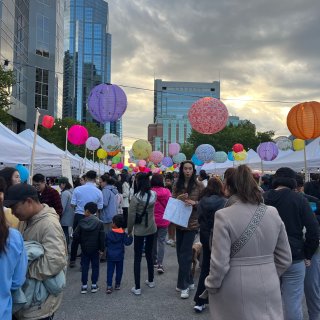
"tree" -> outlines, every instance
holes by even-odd
[[[231,124],[227,126],[221,131],[215,134],[207,135],[199,133],[193,130],[187,141],[187,146],[182,149],[187,150],[188,154],[188,158],[192,158],[189,155],[192,149],[192,155],[197,147],[202,144],[208,144],[213,145],[216,151],[223,151],[227,152],[232,150],[233,145],[236,143],[242,143],[246,150],[251,149],[256,150],[257,146],[262,142],[272,141],[274,135],[274,131],[256,132],[256,127],[249,120],[245,120],[240,124],[236,126]]]
[[[54,125],[51,129],[47,129],[41,126],[39,128],[39,135],[43,138],[50,142],[55,144],[58,147],[63,150],[65,150],[66,134],[66,128],[70,128],[73,125],[78,124],[82,125],[86,127],[88,131],[90,136],[96,137],[100,139],[104,135],[104,130],[96,125],[95,123],[82,123],[72,118],[65,118],[63,119],[56,119]],[[68,149],[71,153],[81,155],[79,156],[84,157],[85,151],[85,145],[79,146],[75,146],[68,142]],[[87,154],[88,158],[93,153],[89,150]]]
[[[11,103],[10,100],[10,88],[14,85],[15,81],[13,71],[10,70],[6,71],[1,65],[0,67],[0,120],[3,124],[7,124],[11,122],[12,121],[12,117],[7,113],[9,111]]]

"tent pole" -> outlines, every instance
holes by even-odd
[[[66,132],[65,147],[65,152],[67,156],[68,139],[68,127],[66,127]]]
[[[306,144],[304,144],[304,160],[305,176],[305,182],[308,182],[309,181],[308,177],[307,168],[307,164],[306,149]]]
[[[264,174],[264,169],[263,165],[263,161],[261,158],[261,170],[263,176]]]
[[[36,108],[36,117],[35,122],[34,135],[32,151],[31,157],[30,174],[29,179],[30,185],[32,182],[32,178],[34,174],[34,162],[36,147],[37,134],[39,122],[40,113],[38,108]]]

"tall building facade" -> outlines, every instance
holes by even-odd
[[[65,7],[65,13],[64,17],[65,21],[64,48],[64,79],[63,102],[63,117],[71,117],[83,122],[94,121],[88,111],[87,104],[88,96],[92,88],[97,85],[103,83],[111,83],[111,35],[108,31],[109,17],[108,3],[103,0],[69,0]],[[121,135],[121,120],[116,123],[107,123],[105,126],[106,132],[112,132]]]
[[[1,24],[0,39],[0,49],[1,63],[6,62],[8,68],[14,71],[16,82],[12,89],[12,105],[9,112],[14,118],[14,130],[19,131],[25,128],[34,128],[36,108],[40,109],[41,114],[49,114],[55,117],[62,117],[63,64],[63,0],[1,0],[0,5]]]
[[[191,126],[188,117],[188,110],[194,102],[203,97],[209,97],[220,98],[220,82],[217,81],[208,83],[192,82],[186,82],[164,81],[160,79],[156,79],[154,83],[154,123],[149,125],[148,130],[148,140],[152,145],[154,150],[162,151],[166,156],[168,153],[168,144],[175,142],[181,144],[185,143],[191,132]]]

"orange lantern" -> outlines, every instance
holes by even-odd
[[[42,126],[48,129],[51,129],[53,127],[54,123],[54,117],[53,117],[49,115],[45,115],[42,120]]]
[[[320,136],[320,103],[315,101],[306,102],[295,105],[297,106],[292,107],[288,114],[287,119],[287,125],[290,132],[297,138],[305,140],[312,139],[316,138]]]
[[[112,156],[112,157],[117,155],[120,151],[121,150],[118,150],[114,151],[108,152],[108,156]]]

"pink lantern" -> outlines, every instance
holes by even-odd
[[[116,167],[118,167],[116,168],[120,170],[123,169],[124,165],[124,164],[120,162],[121,163],[118,163]]]
[[[48,129],[51,129],[53,127],[54,123],[54,117],[53,117],[49,115],[45,115],[42,120],[42,126]]]
[[[111,166],[112,165],[112,161],[110,160],[108,160],[108,165]]]
[[[260,158],[265,161],[271,161],[275,159],[278,155],[279,151],[277,145],[273,142],[264,142],[260,144],[257,149],[257,152]]]
[[[198,132],[204,134],[211,134],[216,133],[222,130],[226,126],[228,119],[228,111],[226,107],[220,100],[210,97],[206,97],[200,99],[193,104],[189,110],[188,115],[189,120],[192,128]]]
[[[145,167],[146,165],[146,161],[144,160],[139,160],[138,162],[138,166],[141,167]]]
[[[160,168],[154,168],[153,170],[152,168],[152,173],[156,174],[160,173],[161,169],[160,171]]]
[[[244,149],[243,145],[239,143],[236,144],[232,147],[234,148],[232,148],[235,153],[238,153],[243,151]]]
[[[139,168],[138,167],[134,167],[133,170],[134,172],[138,172],[139,170]]]
[[[150,161],[151,161],[155,164],[157,164],[161,162],[164,156],[162,152],[158,151],[153,151],[150,156]]]
[[[85,144],[88,138],[88,130],[84,127],[80,125],[74,125],[70,127],[68,131],[68,141],[72,144],[77,145],[81,145]]]
[[[177,143],[170,143],[169,146],[169,155],[172,156],[177,155],[180,151],[180,145]]]

